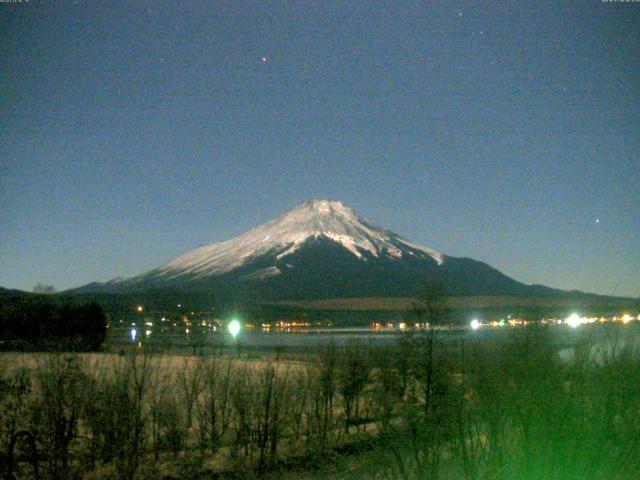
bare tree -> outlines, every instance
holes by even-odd
[[[52,294],[56,293],[56,290],[53,285],[47,284],[43,284],[39,282],[33,287],[33,291],[34,293],[45,294]]]
[[[33,406],[31,400],[33,383],[30,370],[23,367],[11,369],[4,363],[0,363],[0,472],[6,470],[8,476],[12,475],[13,469],[17,467],[17,461],[18,457],[15,453],[18,447],[26,441],[30,451],[30,461],[34,470],[34,475],[38,477],[38,458],[36,445],[29,419],[30,408]],[[2,451],[6,451],[6,461],[2,455]]]
[[[377,410],[377,415],[381,421],[383,429],[388,427],[395,408],[399,404],[403,397],[405,389],[403,383],[403,379],[399,365],[402,363],[402,359],[409,353],[390,347],[380,347],[376,350],[372,351],[373,375],[374,390],[373,395],[375,406]]]
[[[311,395],[311,390],[313,383],[312,372],[307,368],[296,371],[291,378],[292,398],[289,407],[290,418],[292,429],[292,439],[294,442],[299,439],[303,431],[303,426],[309,422],[308,416],[309,412],[309,402]]]
[[[337,356],[335,345],[329,344],[322,348],[313,369],[313,377],[314,381],[311,387],[311,404],[312,412],[309,418],[307,439],[313,441],[318,441],[320,448],[328,448],[330,443],[330,434],[333,427],[334,409],[334,400],[336,392],[336,378]]]
[[[93,385],[92,400],[85,411],[85,418],[93,439],[97,445],[104,461],[115,461],[117,479],[133,479],[145,447],[146,438],[145,431],[147,422],[148,404],[152,397],[149,391],[153,371],[150,355],[145,353],[141,355],[135,353],[127,357],[115,359],[113,366],[102,375]]]
[[[340,353],[336,375],[338,389],[343,399],[344,421],[345,433],[348,433],[350,427],[357,419],[359,412],[359,399],[369,379],[369,375],[370,367],[364,345],[357,343],[351,343]]]
[[[36,436],[42,447],[48,454],[45,458],[45,472],[48,477],[59,479],[69,479],[72,475],[70,464],[71,444],[77,439],[79,421],[83,405],[86,400],[86,377],[80,368],[77,357],[73,356],[54,355],[48,357],[38,367],[36,371],[37,384],[40,393],[33,410],[33,424],[38,426]]]
[[[215,357],[210,357],[205,361],[204,376],[205,389],[201,408],[207,423],[204,431],[208,432],[209,444],[210,448],[214,451],[220,446],[222,438],[229,429],[231,425],[233,412],[231,401],[231,389],[235,370],[230,359],[221,360]]]
[[[193,411],[195,404],[203,389],[203,364],[199,361],[193,361],[193,358],[187,357],[183,357],[182,366],[178,372],[177,379],[186,413],[186,428],[188,429],[192,426]]]
[[[438,329],[447,322],[449,310],[444,290],[439,285],[429,285],[425,291],[412,305],[408,316],[414,322],[428,325],[426,336],[423,342],[417,342],[415,354],[417,362],[411,364],[411,374],[422,395],[412,398],[405,405],[406,410],[404,414],[408,419],[408,436],[413,454],[412,461],[414,474],[420,477],[438,478],[444,438],[441,431],[444,421],[442,407],[447,404],[446,396],[447,390],[446,375],[442,366],[437,363],[439,359],[436,353]],[[401,469],[407,476],[408,466],[401,464]]]
[[[259,372],[256,382],[256,406],[254,410],[255,420],[254,430],[259,454],[258,465],[260,469],[264,468],[268,459],[274,458],[277,452],[277,447],[282,434],[284,414],[281,410],[286,392],[286,374],[279,374],[273,364],[269,364]]]
[[[412,303],[410,317],[415,319],[419,323],[425,323],[428,325],[424,356],[423,361],[419,363],[418,370],[419,374],[422,378],[423,390],[424,412],[425,418],[428,417],[432,404],[433,389],[435,384],[434,379],[434,365],[435,357],[436,339],[438,328],[442,327],[448,319],[449,311],[447,298],[443,289],[438,285],[430,285],[420,297]]]
[[[235,457],[239,452],[244,451],[245,456],[250,456],[252,451],[253,441],[252,442],[254,413],[253,408],[255,404],[255,385],[252,379],[254,374],[246,367],[242,367],[237,369],[232,383],[230,392],[234,415],[232,422],[235,433],[235,448],[232,448],[231,452]]]

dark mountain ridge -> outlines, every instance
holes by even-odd
[[[428,284],[439,284],[451,296],[495,295],[529,297],[566,296],[585,296],[580,292],[568,292],[539,285],[528,285],[511,278],[485,263],[473,259],[449,256],[406,240],[400,236],[361,217],[352,209],[339,202],[323,200],[312,200],[303,203],[274,220],[226,242],[202,245],[165,265],[129,279],[118,278],[106,283],[92,283],[71,291],[75,293],[132,294],[156,291],[197,294],[224,300],[258,302],[361,297],[413,297],[420,294]]]

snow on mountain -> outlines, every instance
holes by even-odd
[[[325,200],[311,200],[302,203],[274,220],[261,225],[237,237],[227,241],[203,245],[183,255],[171,262],[149,273],[155,277],[172,278],[187,274],[196,278],[220,274],[229,272],[241,266],[246,262],[267,253],[275,253],[281,259],[295,252],[309,239],[318,238],[328,239],[341,245],[359,259],[366,259],[363,255],[367,253],[375,257],[386,256],[400,258],[406,254],[413,255],[417,252],[423,252],[436,261],[438,265],[442,265],[445,257],[440,253],[426,247],[412,243],[392,232],[376,225],[359,216],[356,211],[346,206],[342,202]],[[280,271],[274,266],[256,274],[267,276],[279,275]]]
[[[414,243],[361,217],[352,209],[337,201],[311,200],[299,205],[275,219],[228,241],[203,245],[160,267],[126,280],[118,279],[105,283],[94,283],[78,288],[76,292],[134,293],[147,291],[188,292],[222,301],[301,300],[358,297],[411,297],[421,294],[426,284],[439,284],[452,295],[546,295],[555,294],[551,288],[524,285],[484,263],[468,258],[451,257]]]

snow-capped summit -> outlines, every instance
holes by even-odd
[[[326,200],[309,200],[298,205],[274,220],[256,227],[242,235],[224,242],[203,245],[183,255],[166,265],[154,270],[155,275],[171,277],[184,274],[200,277],[228,272],[263,254],[275,253],[278,260],[296,252],[307,240],[321,238],[330,240],[342,246],[361,260],[366,252],[376,257],[383,255],[399,258],[406,254],[413,254],[417,251],[425,253],[441,265],[444,260],[443,255],[431,249],[409,242],[392,232],[376,225],[360,217],[355,210],[346,206],[341,202]]]
[[[75,290],[80,291],[135,292],[144,291],[189,291],[224,297],[249,296],[253,301],[261,299],[303,299],[416,295],[430,282],[439,283],[453,294],[530,294],[534,288],[517,282],[485,264],[471,259],[447,256],[429,248],[410,242],[398,235],[363,218],[353,209],[338,201],[310,200],[302,203],[273,220],[258,226],[239,236],[223,242],[202,245],[164,265],[132,278],[99,284],[93,283]]]

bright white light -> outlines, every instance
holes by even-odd
[[[131,338],[133,343],[135,341],[137,334],[137,330],[134,328],[132,328],[130,332]]]
[[[481,322],[477,319],[473,319],[470,323],[471,328],[474,330],[476,330],[480,328],[481,326]]]
[[[576,328],[583,323],[583,319],[578,315],[576,313],[572,313],[565,321],[565,323],[573,328]]]
[[[151,330],[146,330],[145,332],[145,336],[147,336],[147,337],[152,333]]]
[[[229,333],[235,338],[239,333],[241,329],[241,325],[239,321],[234,319],[229,323],[228,328]]]

